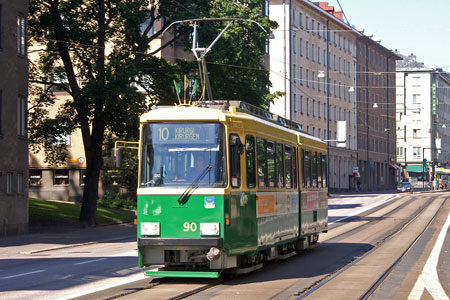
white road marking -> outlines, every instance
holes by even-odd
[[[0,277],[0,279],[9,279],[23,276],[39,273],[47,271],[45,270],[38,270],[36,271],[35,271],[24,273],[19,274],[10,276],[2,277]]]
[[[92,260],[76,263],[72,264],[74,265],[81,265],[95,262],[105,260],[108,258],[99,258],[97,259]]]
[[[395,195],[391,197],[382,202],[367,206],[357,210],[351,214],[345,217],[339,219],[333,222],[329,222],[328,225],[332,225],[333,224],[338,223],[344,220],[360,214],[366,211],[376,207],[382,205],[395,199],[401,196],[397,195]]]
[[[441,230],[439,235],[427,261],[408,298],[408,300],[419,300],[421,297],[425,289],[429,292],[434,299],[444,300],[449,298],[446,294],[445,290],[442,288],[437,272],[437,265],[439,257],[448,229],[450,226],[450,214]]]
[[[141,272],[139,273],[124,277],[109,278],[102,280],[71,288],[60,291],[51,296],[57,297],[61,300],[65,299],[71,299],[83,296],[105,290],[118,286],[123,285],[144,279],[149,278]],[[155,269],[159,267],[156,266],[150,269]]]

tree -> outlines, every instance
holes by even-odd
[[[78,127],[81,131],[87,166],[80,221],[83,226],[95,226],[95,214],[97,205],[99,176],[103,163],[103,148],[108,137],[115,136],[137,140],[138,116],[149,109],[154,103],[173,103],[175,98],[171,84],[180,68],[188,69],[195,65],[187,63],[174,66],[153,55],[161,50],[151,48],[151,42],[160,37],[165,28],[176,20],[221,15],[226,15],[226,11],[243,15],[251,10],[251,17],[262,18],[256,13],[260,0],[239,1],[175,0],[30,0],[29,26],[31,42],[34,48],[40,47],[38,61],[30,66],[30,83],[45,83],[44,88],[32,88],[32,100],[30,113],[30,143],[46,152],[48,161],[55,163],[65,161],[64,143],[60,143],[62,135],[69,134]],[[226,53],[229,58],[221,60],[219,53],[211,58],[221,63],[231,63],[244,66],[248,63],[260,67],[260,58],[262,34],[238,27],[236,33],[244,33],[248,46],[242,45],[240,49],[247,47],[246,52],[255,55],[252,59],[243,53],[234,54]],[[243,75],[257,93],[248,96],[263,102],[267,100],[269,82],[268,75],[251,77],[248,72]],[[55,117],[48,115],[47,107],[55,103],[52,91],[55,87],[65,90],[72,98],[62,105]],[[227,80],[213,86],[219,96],[229,96],[226,91],[231,89],[227,84],[228,79],[233,88],[245,90],[250,86],[239,86],[236,77],[241,75],[235,70],[232,76],[227,76]],[[175,26],[173,38],[161,47],[169,46],[173,40],[182,37],[188,43],[189,24]],[[222,66],[211,67],[213,75],[231,71]],[[136,84],[147,89],[147,94],[141,93],[135,88]],[[214,26],[206,30],[205,34],[214,34],[218,27]],[[163,25],[153,32],[154,24],[160,20]],[[238,39],[230,32],[225,38]],[[227,46],[220,53],[234,50]],[[238,9],[234,9],[232,3],[237,3]],[[256,52],[248,51],[258,47]],[[226,3],[225,12],[221,7]],[[258,38],[253,44],[252,37]],[[266,17],[265,26],[269,24]]]

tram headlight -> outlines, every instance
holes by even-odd
[[[158,236],[160,235],[160,223],[158,222],[142,222],[141,225],[141,235],[145,235]]]
[[[219,223],[200,223],[200,234],[203,236],[215,236],[219,235],[220,229]]]

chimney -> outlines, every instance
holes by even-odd
[[[318,4],[319,7],[329,13],[342,21],[343,21],[343,15],[342,11],[335,11],[335,10],[334,6],[330,6],[329,7],[328,2],[318,2],[316,5]]]

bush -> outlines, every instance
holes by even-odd
[[[109,208],[122,209],[136,209],[136,197],[133,196],[127,193],[123,194],[120,193],[117,188],[113,188],[109,190],[108,190],[103,197],[104,198],[99,199],[98,204],[99,207]]]

